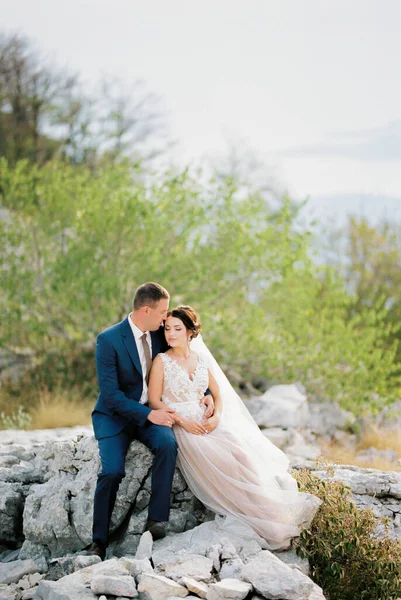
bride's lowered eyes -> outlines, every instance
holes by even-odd
[[[174,328],[175,331],[179,331],[182,330],[182,327],[179,326]],[[165,330],[167,331],[171,329],[171,327],[166,325],[165,326]]]

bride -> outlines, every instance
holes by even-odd
[[[178,465],[190,489],[199,500],[213,512],[234,517],[251,526],[255,532],[265,539],[269,550],[286,549],[292,538],[298,536],[301,528],[309,525],[322,501],[310,494],[299,492],[295,479],[288,473],[289,461],[285,454],[275,446],[262,434],[243,403],[200,338],[196,339],[200,331],[200,319],[192,307],[181,305],[169,312],[165,324],[165,336],[170,349],[154,358],[149,383],[149,405],[154,409],[169,407],[175,411],[179,420],[173,427],[178,444]],[[213,397],[215,406],[214,413],[209,419],[205,415],[206,406],[198,404],[208,387]]]

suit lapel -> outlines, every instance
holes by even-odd
[[[131,359],[139,373],[143,376],[141,364],[135,339],[132,331],[128,321],[128,317],[121,323],[121,333],[124,344],[129,354]]]

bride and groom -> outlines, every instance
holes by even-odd
[[[265,540],[270,550],[287,548],[292,538],[298,535],[302,526],[310,523],[321,502],[315,496],[299,492],[296,482],[288,472],[289,462],[286,456],[263,435],[198,334],[200,330],[199,317],[190,306],[180,306],[168,312],[169,293],[157,283],[145,283],[136,290],[132,312],[121,322],[102,332],[97,338],[96,363],[100,392],[92,416],[95,436],[98,442],[101,465],[94,498],[93,540],[86,553],[105,557],[110,520],[120,482],[124,476],[125,457],[131,441],[136,439],[144,443],[153,453],[151,493],[146,528],[155,540],[164,537],[169,515],[170,494],[176,461],[191,491],[214,513],[233,516],[246,523]]]

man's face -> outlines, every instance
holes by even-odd
[[[152,331],[159,329],[165,319],[166,319],[169,305],[169,299],[162,299],[153,307],[147,307],[147,330]]]

